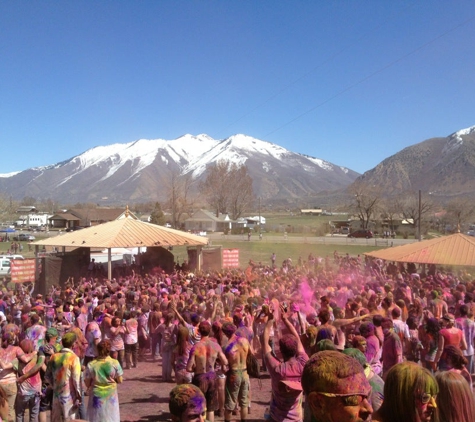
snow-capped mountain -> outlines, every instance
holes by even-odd
[[[235,135],[223,140],[216,140],[204,134],[196,136],[186,135],[173,140],[156,139],[152,140],[143,139],[129,143],[95,147],[77,156],[53,165],[28,169],[15,174],[0,175],[0,190],[17,201],[27,196],[39,199],[50,198],[63,203],[82,202],[107,202],[111,203],[163,201],[172,175],[191,174],[194,180],[199,181],[206,177],[207,166],[222,160],[246,165],[253,180],[255,193],[265,201],[293,200],[297,198],[307,198],[320,192],[343,188],[353,182],[359,174],[352,170],[332,164],[323,160],[292,152],[274,144],[244,135]]]

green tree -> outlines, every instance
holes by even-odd
[[[150,219],[150,223],[158,225],[165,225],[166,221],[165,216],[162,210],[161,206],[159,202],[156,202],[155,207],[151,214]]]

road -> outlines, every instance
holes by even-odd
[[[373,238],[369,239],[361,238],[350,238],[345,235],[323,236],[300,236],[269,233],[263,233],[261,242],[270,243],[292,243],[309,244],[344,245],[380,246],[384,247],[397,246],[415,242],[418,240],[412,239],[399,239],[401,238],[391,239]],[[247,235],[225,235],[222,233],[208,233],[207,236],[211,242],[222,241],[224,240],[232,242],[243,242],[248,241]],[[259,241],[258,235],[253,235],[250,241]]]

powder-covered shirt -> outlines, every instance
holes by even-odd
[[[45,379],[53,386],[53,398],[59,402],[65,414],[69,414],[69,412],[74,406],[76,400],[81,398],[80,382],[81,372],[81,366],[79,358],[73,351],[67,348],[63,348],[60,352],[52,355],[48,363]]]
[[[127,320],[126,319],[125,325],[126,329],[125,340],[125,344],[134,344],[138,342],[138,322],[135,318],[131,318]]]
[[[98,355],[97,346],[95,340],[102,339],[102,334],[99,326],[96,321],[91,321],[87,326],[85,336],[88,344],[86,349],[85,356],[91,357],[95,357]]]
[[[302,407],[303,395],[302,389],[296,389],[290,388],[281,381],[295,381],[300,382],[304,366],[308,359],[308,355],[303,352],[285,362],[279,362],[270,352],[265,355],[266,363],[271,378],[272,394],[270,405],[270,417],[275,421],[299,422],[303,420],[303,411]]]
[[[38,351],[41,346],[43,345],[45,336],[47,330],[45,326],[39,324],[35,324],[27,329],[25,333],[25,338],[30,340],[33,342],[34,350]]]
[[[34,395],[41,392],[41,388],[42,382],[39,370],[36,374],[28,378],[23,382],[18,384],[18,394],[21,394],[23,396],[27,396]],[[17,371],[19,376],[23,375],[27,373],[35,366],[37,362],[38,356],[35,356],[26,364],[16,359],[12,362],[13,368]]]

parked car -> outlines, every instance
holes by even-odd
[[[17,236],[14,236],[13,239],[15,241],[28,241],[37,239],[35,237],[35,236],[29,234],[21,233]]]
[[[475,230],[469,230],[467,233],[467,235],[471,236],[475,236]]]
[[[348,237],[353,238],[364,238],[368,239],[369,238],[373,238],[373,234],[370,230],[364,229],[360,229],[358,230],[351,232],[353,233],[348,234]]]

